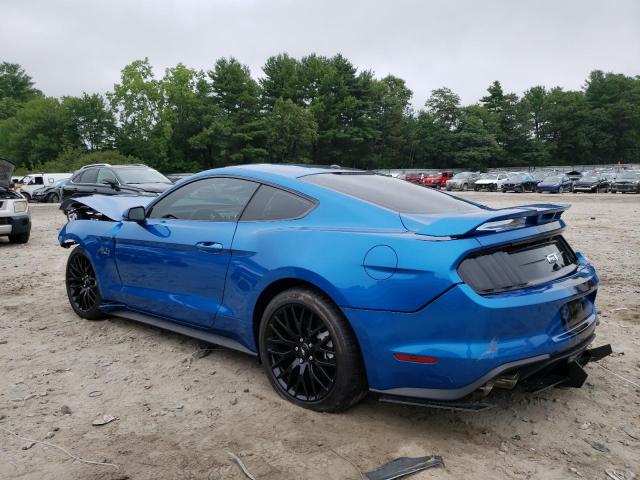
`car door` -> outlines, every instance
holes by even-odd
[[[98,170],[97,168],[88,168],[83,170],[78,174],[73,177],[73,181],[64,188],[65,197],[69,196],[74,197],[86,196],[98,193],[96,184],[97,180]]]
[[[204,328],[211,327],[222,302],[226,275],[232,251],[232,244],[239,216],[260,184],[251,181],[228,177],[215,177],[192,181],[162,196],[149,207],[145,222],[125,221],[115,236],[115,257],[122,285],[116,296],[130,308]]]

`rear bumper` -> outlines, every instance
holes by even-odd
[[[31,221],[29,215],[18,215],[20,216],[6,217],[0,217],[0,235],[16,235],[26,233],[30,231],[31,227]]]
[[[597,321],[595,303],[598,279],[592,266],[583,261],[573,274],[553,282],[533,288],[482,297],[466,284],[457,284],[418,312],[401,313],[343,308],[359,339],[371,389],[380,393],[441,400],[456,400],[464,397],[489,381],[507,371],[546,360],[577,348],[586,348],[593,339]],[[574,323],[570,329],[565,329],[564,306],[574,300],[582,301],[585,317]],[[393,356],[397,353],[437,358],[437,362],[429,364],[400,361]]]

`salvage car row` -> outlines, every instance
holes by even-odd
[[[617,172],[610,170],[593,170],[585,172],[573,172],[565,173],[554,171],[516,172],[462,172],[456,173],[444,171],[432,174],[408,174],[403,178],[408,182],[427,187],[439,189],[446,188],[447,191],[465,191],[473,189],[475,191],[496,191],[521,193],[526,192],[549,193],[564,193],[568,192],[579,193],[615,193],[619,192],[640,193],[640,170],[624,170]]]

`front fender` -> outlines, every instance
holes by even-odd
[[[115,264],[114,247],[114,236],[120,228],[123,223],[115,222],[84,220],[75,220],[67,223],[60,231],[58,237],[59,244],[66,249],[74,245],[79,245],[87,254],[94,267],[98,280],[99,287],[102,298],[107,301],[113,298],[113,292],[121,286],[121,281]]]

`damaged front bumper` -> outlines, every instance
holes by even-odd
[[[520,362],[519,366],[509,368],[482,384],[473,392],[461,399],[453,401],[445,401],[399,395],[380,394],[378,399],[383,402],[462,411],[483,411],[495,406],[486,399],[493,389],[521,389],[529,393],[539,393],[551,388],[581,388],[588,376],[584,368],[589,362],[596,362],[612,354],[612,345],[608,344],[594,348],[587,348],[596,336],[594,335],[582,345],[569,351],[542,360],[535,358]]]

